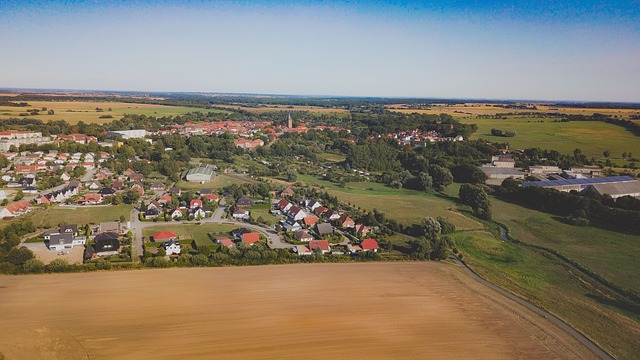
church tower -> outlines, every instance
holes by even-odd
[[[290,113],[289,111],[287,118],[287,128],[289,128],[289,129],[293,128],[293,121],[291,117]]]

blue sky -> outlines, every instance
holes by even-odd
[[[611,101],[640,101],[640,1],[382,1],[378,2],[362,1],[187,1],[14,1],[0,0],[0,87],[159,91],[190,91],[365,96]]]

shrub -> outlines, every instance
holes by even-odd
[[[48,272],[52,272],[59,273],[66,272],[70,270],[70,266],[66,259],[55,259],[45,266],[45,267]]]
[[[45,269],[45,267],[42,261],[35,259],[28,259],[24,264],[23,269],[24,267],[24,272],[29,273],[43,273]]]

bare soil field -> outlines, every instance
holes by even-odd
[[[595,357],[574,339],[542,317],[531,312],[473,280],[456,267],[440,263],[370,263],[366,264],[324,264],[223,268],[195,268],[4,277],[0,277],[0,334],[0,351],[9,359],[176,359],[208,358],[225,359],[411,359],[439,358],[456,359],[547,359],[556,358],[587,359]]]

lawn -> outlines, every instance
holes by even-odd
[[[555,258],[518,244],[506,242],[497,239],[490,233],[483,231],[454,233],[456,245],[463,253],[465,262],[484,278],[544,308],[596,341],[599,345],[619,358],[634,358],[640,351],[640,345],[637,341],[640,331],[640,325],[637,306],[630,305],[618,299],[606,289],[589,283],[563,265]]]
[[[376,209],[389,217],[405,225],[420,223],[425,216],[437,217],[441,216],[446,218],[455,224],[457,229],[461,230],[478,229],[483,228],[482,224],[466,216],[459,212],[457,204],[453,201],[436,193],[428,193],[405,189],[395,189],[379,183],[365,182],[347,183],[343,189],[333,183],[318,179],[310,175],[299,175],[297,181],[324,186],[326,191],[343,201],[368,210]]]
[[[237,225],[225,224],[203,224],[199,225],[195,224],[190,224],[170,223],[170,222],[165,225],[154,226],[143,229],[143,237],[148,238],[157,232],[164,231],[170,231],[175,232],[180,240],[194,239],[199,244],[211,244],[208,233],[224,234],[228,235],[228,232],[238,227]]]
[[[220,175],[216,175],[212,182],[203,184],[197,183],[193,183],[185,181],[181,181],[177,182],[175,186],[179,187],[183,190],[192,190],[196,191],[205,188],[210,188],[214,190],[221,189],[229,185],[234,184],[243,184],[244,182],[238,179],[227,176],[223,174],[218,174]]]
[[[12,117],[22,117],[18,115],[32,108],[40,109],[45,107],[49,110],[54,110],[55,115],[47,115],[47,111],[40,111],[40,115],[30,115],[26,117],[38,119],[45,121],[60,120],[65,120],[71,124],[75,124],[80,121],[87,123],[105,123],[122,118],[126,114],[136,114],[160,117],[167,116],[175,116],[197,111],[208,113],[230,113],[229,111],[214,109],[206,109],[135,103],[111,102],[76,101],[28,101],[30,107],[20,107],[0,106],[0,119],[4,119]],[[111,114],[112,118],[103,119],[99,117]],[[96,111],[96,107],[102,109],[101,112]],[[111,107],[111,111],[107,110]]]
[[[340,162],[345,161],[346,157],[345,155],[324,152],[320,154],[319,153],[319,158],[330,162]]]
[[[261,216],[264,220],[264,223],[271,225],[275,224],[279,220],[271,214],[271,205],[267,203],[262,203],[260,204],[256,204],[246,209],[251,212],[251,216],[255,219]]]
[[[554,122],[554,119],[544,119],[521,117],[509,117],[505,119],[488,119],[470,118],[460,119],[464,123],[473,123],[478,125],[478,131],[470,137],[474,139],[482,138],[494,142],[509,142],[511,149],[520,149],[537,147],[549,150],[553,149],[565,154],[572,154],[577,147],[588,157],[602,158],[605,150],[610,150],[612,160],[620,158],[623,152],[630,152],[634,154],[640,154],[640,139],[620,126],[595,121],[583,122]],[[515,130],[518,134],[511,138],[491,136],[490,132],[493,127],[503,130]]]
[[[622,287],[640,293],[640,279],[636,276],[640,271],[640,237],[624,234],[590,226],[586,227],[572,226],[564,223],[552,215],[523,207],[492,198],[493,216],[496,221],[506,224],[510,229],[512,236],[521,241],[553,249],[588,268],[609,281]]]
[[[79,206],[75,207],[53,206],[41,211],[37,211],[30,215],[34,225],[39,226],[52,227],[61,223],[78,224],[82,225],[91,223],[96,224],[101,222],[118,221],[121,215],[125,216],[126,221],[130,221],[130,211],[134,208],[130,205],[121,204],[123,205],[95,206]]]

